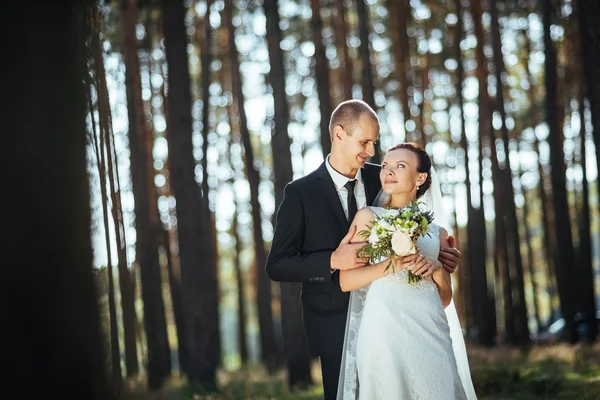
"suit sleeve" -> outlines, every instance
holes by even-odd
[[[266,272],[272,280],[282,282],[331,282],[330,261],[332,250],[302,253],[303,242],[305,233],[305,212],[302,200],[294,185],[287,184],[284,191],[284,197],[277,214],[276,227],[270,253],[267,260]]]

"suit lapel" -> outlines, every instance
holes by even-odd
[[[316,172],[319,179],[319,184],[334,214],[344,229],[349,229],[349,224],[341,204],[337,190],[324,162],[321,165]]]

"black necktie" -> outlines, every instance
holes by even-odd
[[[357,204],[356,199],[354,193],[354,188],[356,183],[356,179],[350,180],[344,185],[348,192],[347,196],[348,210],[348,219],[349,223],[351,223],[357,211]]]

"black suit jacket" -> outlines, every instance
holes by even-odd
[[[334,184],[324,162],[318,169],[304,177],[289,183],[285,187],[284,197],[277,214],[277,224],[266,268],[267,273],[272,280],[283,282],[302,282],[301,300],[303,307],[303,316],[308,346],[313,355],[325,355],[342,349],[349,295],[341,291],[339,283],[339,273],[330,274],[330,259],[332,253],[349,230],[349,225]],[[371,205],[381,187],[379,176],[380,166],[366,163],[361,172],[366,194],[367,205]]]

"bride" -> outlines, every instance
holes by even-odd
[[[380,176],[383,188],[374,204],[382,207],[365,207],[357,213],[353,222],[357,229],[351,241],[358,242],[364,240],[357,235],[372,223],[375,215],[384,212],[384,207],[401,209],[410,202],[425,199],[425,208],[434,212],[434,223],[430,224],[428,234],[420,237],[417,242],[418,255],[404,256],[415,258],[412,272],[425,278],[416,284],[407,283],[407,270],[383,272],[387,263],[383,262],[340,272],[340,284],[343,291],[351,290],[337,400],[412,399],[476,399],[471,379],[464,341],[452,297],[450,276],[437,260],[440,246],[448,246],[448,232],[436,223],[441,221],[441,192],[428,154],[419,146],[413,143],[403,143],[389,149],[382,164]],[[407,260],[399,257],[399,266]]]

